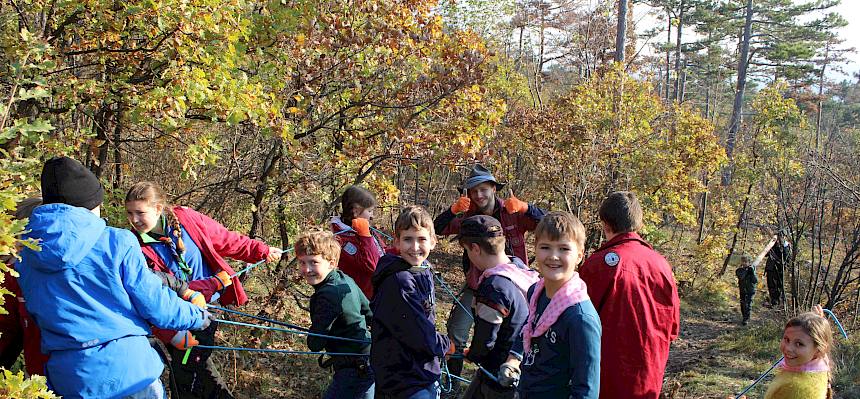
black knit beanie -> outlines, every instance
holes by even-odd
[[[104,190],[101,184],[94,174],[79,162],[68,157],[54,157],[45,162],[41,177],[41,187],[44,204],[57,203],[62,203],[92,210],[103,202]]]

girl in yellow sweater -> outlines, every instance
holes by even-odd
[[[831,367],[829,354],[833,346],[832,330],[828,321],[824,316],[821,306],[816,305],[811,312],[803,313],[792,319],[786,324],[780,349],[784,356],[784,360],[779,365],[779,371],[766,392],[765,399],[829,399],[833,396],[830,387]]]

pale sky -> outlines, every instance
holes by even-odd
[[[839,31],[840,38],[845,39],[845,47],[854,47],[856,52],[846,57],[851,61],[843,67],[848,74],[850,79],[850,73],[860,71],[860,1],[856,0],[842,0],[841,4],[836,7],[836,11],[844,17],[850,23]]]

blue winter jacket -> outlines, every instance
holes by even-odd
[[[524,354],[522,338],[515,341],[512,351],[523,355],[523,360],[520,366],[522,371],[518,392],[520,399],[554,399],[558,398],[579,399],[598,399],[600,383],[600,360],[602,327],[597,311],[589,299],[567,308],[544,334],[531,340],[531,347]],[[550,302],[544,289],[540,294],[537,304],[535,324]],[[535,284],[528,289],[528,300],[534,295]]]
[[[160,376],[163,366],[159,356],[150,346],[146,337],[150,332],[150,325],[177,330],[199,329],[204,323],[203,310],[179,298],[148,269],[137,240],[130,231],[106,226],[104,221],[86,209],[62,204],[48,204],[36,208],[29,220],[25,237],[40,240],[41,251],[25,249],[21,252],[22,260],[17,270],[20,274],[19,283],[26,301],[26,307],[42,331],[42,351],[51,356],[45,369],[52,389],[65,398],[119,398],[142,390]]]
[[[370,307],[373,313],[371,333],[371,365],[375,373],[376,392],[398,398],[406,397],[435,383],[440,377],[440,359],[448,350],[450,343],[448,337],[437,332],[435,326],[435,301],[432,274],[428,268],[412,267],[399,256],[385,254],[379,261],[372,279],[374,294]]]

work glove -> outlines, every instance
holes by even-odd
[[[186,289],[181,295],[184,300],[188,301],[202,309],[206,309],[207,307],[206,301],[204,296],[200,292],[189,289]]]
[[[503,363],[500,367],[497,377],[499,384],[504,387],[508,388],[515,387],[518,385],[521,373],[519,368],[512,365],[508,363]]]
[[[456,351],[456,347],[454,343],[452,342],[450,342],[448,350],[445,355],[448,356],[453,355]]]
[[[203,310],[202,312],[203,322],[202,326],[198,329],[196,330],[204,330],[208,328],[211,324],[214,321],[218,321],[214,318],[216,317],[207,311],[209,310]]]
[[[282,249],[274,247],[269,247],[269,250],[266,259],[266,263],[274,263],[278,262],[281,258],[283,251]]]
[[[230,274],[225,271],[219,271],[215,276],[211,277],[216,280],[219,284],[219,290],[222,290],[232,284],[232,280]]]
[[[184,330],[182,331],[177,331],[175,335],[172,338],[170,342],[174,347],[180,350],[185,350],[192,347],[199,345],[199,342],[195,338],[189,331]]]
[[[471,205],[471,200],[466,196],[461,196],[450,208],[451,212],[456,215],[459,214],[464,213],[470,209]]]
[[[362,218],[354,218],[351,224],[353,229],[359,236],[364,237],[371,237],[370,227],[368,219]]]
[[[520,213],[525,213],[528,209],[528,203],[520,200],[513,195],[505,201],[504,204],[505,209],[511,214]]]

